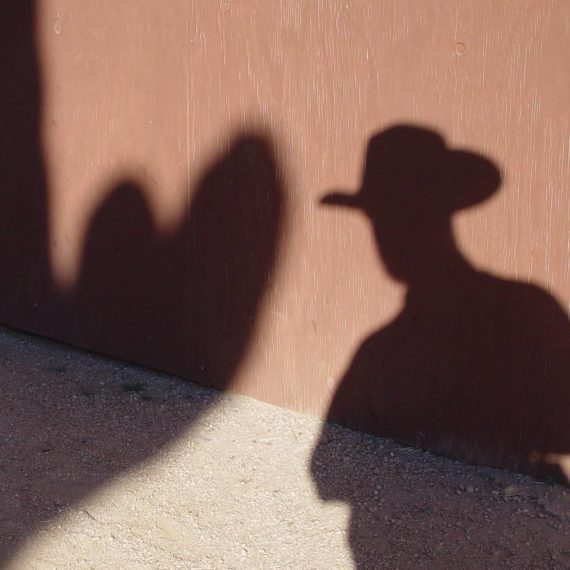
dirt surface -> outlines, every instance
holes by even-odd
[[[2,386],[0,425],[0,567],[14,569],[192,569],[497,568],[570,568],[570,490],[498,470],[465,465],[335,426],[325,426],[315,419],[238,396],[217,393],[165,375],[5,329],[0,329],[0,379]]]

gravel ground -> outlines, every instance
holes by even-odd
[[[335,426],[324,426],[313,418],[234,395],[217,393],[175,378],[6,329],[0,328],[0,377],[2,384],[0,434],[3,450],[0,459],[0,569],[313,569],[384,568],[399,569],[570,568],[570,492],[567,488],[492,469],[469,466]]]

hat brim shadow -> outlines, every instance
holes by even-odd
[[[362,204],[358,195],[354,194],[347,194],[340,191],[335,191],[325,195],[320,199],[320,203],[324,205],[329,205],[353,208],[362,209]]]

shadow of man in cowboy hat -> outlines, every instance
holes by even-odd
[[[371,222],[382,263],[390,275],[407,288],[404,307],[392,322],[373,334],[361,346],[340,383],[326,419],[471,462],[503,467],[542,475],[559,454],[570,453],[570,327],[567,315],[552,297],[536,286],[500,279],[473,267],[457,248],[450,221],[454,212],[483,202],[499,190],[501,175],[494,163],[474,153],[449,149],[440,135],[422,128],[402,125],[380,132],[369,141],[362,185],[357,194],[332,193],[323,198],[323,204],[361,209]],[[358,478],[346,461],[330,478],[324,477],[322,467],[330,460],[325,433],[314,453],[312,467],[321,497],[353,504],[353,531],[359,515],[359,494],[349,482]],[[357,559],[356,536],[351,533]]]

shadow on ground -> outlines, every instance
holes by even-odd
[[[262,132],[239,133],[204,170],[195,187],[183,191],[193,198],[180,217],[180,224],[164,233],[155,226],[144,188],[128,178],[102,194],[108,197],[93,216],[87,232],[78,283],[70,292],[56,287],[48,256],[52,240],[48,212],[49,194],[41,144],[42,82],[35,39],[36,2],[7,0],[0,8],[0,233],[0,320],[13,326],[191,378],[222,390],[228,387],[247,352],[274,272],[283,219],[283,190],[270,136]],[[131,395],[140,391],[139,380],[122,382],[123,397],[109,396],[104,384],[78,390],[73,374],[61,360],[37,362],[38,377],[33,382],[21,363],[11,372],[10,354],[3,354],[8,370],[1,377],[3,455],[15,463],[1,474],[8,489],[12,478],[25,478],[31,494],[2,494],[0,535],[12,537],[0,560],[3,564],[21,541],[57,511],[56,504],[76,502],[111,477],[150,458],[190,426],[204,407],[182,398],[179,404],[165,412],[155,400]],[[65,464],[65,475],[57,474]]]
[[[219,393],[197,388],[177,379],[108,359],[104,359],[46,340],[32,337],[6,329],[0,329],[0,375],[2,383],[2,413],[0,417],[0,432],[2,441],[0,511],[0,561],[4,567],[27,539],[31,538],[38,529],[120,473],[125,472],[158,453],[164,446],[178,437],[218,400]]]
[[[490,468],[472,466],[433,455],[415,448],[404,448],[390,441],[348,430],[337,425],[327,424],[322,431],[311,465],[314,481],[322,499],[326,501],[340,501],[350,506],[350,518],[347,533],[355,568],[362,570],[401,568],[445,569],[450,568],[567,568],[570,563],[570,493],[564,486],[539,482],[528,477]]]
[[[194,568],[354,568],[350,555],[351,548],[359,569],[400,568],[567,568],[570,560],[570,490],[511,473],[463,464],[333,425],[322,428],[319,420],[252,400],[203,388],[165,375],[5,329],[0,329],[0,372],[5,388],[0,426],[3,453],[0,459],[3,566],[9,567],[7,555],[16,552],[15,568],[85,568],[89,567]],[[346,529],[346,509],[331,503],[323,505],[314,491],[311,474],[324,499],[343,498],[351,507],[350,527]],[[317,438],[321,453],[313,458],[313,473],[306,471]],[[143,450],[153,461],[138,465]],[[23,549],[23,540],[41,530]]]

